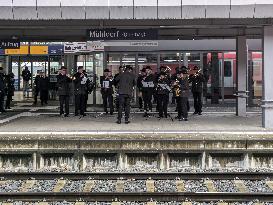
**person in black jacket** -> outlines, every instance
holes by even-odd
[[[110,109],[110,113],[112,116],[114,111],[113,100],[113,78],[109,69],[105,69],[104,71],[104,75],[100,77],[101,91],[103,102],[104,111],[107,115],[108,114],[107,105],[108,104]]]
[[[34,101],[33,105],[36,105],[37,103],[37,99],[40,91],[39,88],[40,75],[40,71],[39,70],[34,80],[34,86],[35,84],[34,91]]]
[[[188,121],[188,110],[187,105],[189,94],[189,85],[187,75],[187,70],[182,70],[184,71],[179,71],[177,74],[177,79],[174,83],[173,88],[174,88],[177,99],[177,103],[178,117],[179,121]]]
[[[152,98],[154,90],[154,75],[152,74],[152,70],[150,66],[147,66],[145,69],[146,74],[143,79],[142,82],[142,89],[144,104],[144,108],[145,112],[144,117],[148,117],[149,116],[149,112],[152,112]]]
[[[9,73],[11,74],[7,75],[6,82],[7,87],[6,88],[6,93],[7,97],[6,102],[5,109],[11,109],[10,105],[11,105],[12,98],[14,95],[15,88],[14,85],[14,75],[13,73]]]
[[[45,103],[47,106],[48,102],[49,86],[49,78],[44,74],[46,73],[42,71],[40,74],[41,75],[39,81],[39,87],[40,95],[41,105],[43,106]]]
[[[157,97],[157,105],[159,113],[159,118],[163,118],[163,113],[164,115],[164,117],[167,118],[168,116],[167,110],[169,101],[169,94],[171,90],[170,87],[170,80],[165,72],[161,72],[158,77],[156,85]]]
[[[136,81],[135,76],[132,72],[132,68],[128,66],[126,66],[125,71],[117,76],[116,81],[118,85],[119,105],[118,114],[118,118],[117,123],[120,124],[121,124],[122,113],[125,108],[125,124],[129,124],[130,123],[129,119],[130,115],[130,105],[131,99],[133,92],[135,84],[136,86]]]
[[[56,84],[58,91],[59,98],[60,104],[60,115],[62,116],[64,113],[63,107],[65,104],[65,113],[64,117],[68,117],[69,115],[69,95],[70,91],[69,89],[69,85],[71,81],[71,78],[67,76],[67,68],[63,66],[62,66],[60,70],[60,72],[58,76],[57,77],[57,84]]]
[[[193,95],[194,101],[194,107],[195,111],[194,114],[202,115],[202,94],[203,88],[204,78],[202,74],[197,66],[194,66],[194,69],[193,69],[195,73],[190,75],[189,78],[189,82],[193,84],[192,85],[191,90]]]
[[[78,68],[78,72],[73,76],[74,87],[75,103],[75,116],[78,116],[79,113],[78,112],[80,109],[80,115],[83,116],[81,117],[86,116],[85,111],[85,99],[87,91],[87,77],[84,73],[83,70],[83,66],[79,66]]]
[[[123,66],[119,66],[119,71],[118,73],[114,75],[114,79],[113,83],[115,87],[115,90],[118,90],[118,84],[117,80],[116,80],[119,75],[124,72],[124,68]],[[116,93],[115,103],[116,111],[118,111],[119,107],[119,100],[118,93]]]
[[[1,66],[0,68],[0,112],[6,112],[4,108],[4,100],[5,96],[6,92],[5,94],[6,84],[5,79],[4,70]]]
[[[29,82],[31,78],[31,73],[26,65],[25,68],[22,72],[23,84],[23,93],[24,97],[28,96],[29,92]]]
[[[144,77],[146,74],[145,69],[143,68],[140,73],[137,79],[137,87],[139,92],[138,95],[139,108],[142,112],[143,106],[143,96],[142,92],[143,88],[142,85],[142,81]]]

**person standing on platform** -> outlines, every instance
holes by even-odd
[[[78,68],[78,72],[73,76],[74,87],[75,103],[75,116],[77,116],[79,115],[78,111],[80,110],[80,114],[82,118],[83,117],[86,116],[85,111],[85,99],[87,91],[87,78],[83,71],[83,66],[79,66]]]
[[[117,76],[116,81],[118,85],[119,105],[118,113],[118,117],[117,124],[121,124],[122,114],[123,110],[125,110],[125,124],[129,124],[130,123],[129,119],[130,115],[130,105],[131,99],[136,82],[135,76],[132,72],[132,68],[128,66],[126,66],[125,71]]]
[[[14,86],[15,78],[14,80],[14,75],[13,73],[9,73],[11,74],[7,75],[6,80],[6,94],[7,96],[5,108],[6,110],[10,110],[11,109],[10,105],[11,106],[12,97],[14,96],[15,87]]]
[[[48,102],[49,88],[50,84],[49,79],[46,75],[45,72],[42,71],[40,74],[39,84],[40,98],[42,107],[45,103],[47,106]]]
[[[34,87],[35,85],[34,90],[34,101],[33,105],[36,105],[37,103],[38,96],[40,92],[39,87],[40,77],[41,77],[40,75],[40,71],[38,71],[36,76],[34,80]]]
[[[189,77],[189,82],[193,84],[192,85],[191,90],[193,95],[194,101],[194,107],[195,111],[194,114],[202,115],[202,98],[203,84],[205,80],[203,75],[197,66],[194,66],[193,70],[194,72],[194,74],[191,74]]]
[[[117,80],[116,80],[118,76],[122,73],[123,73],[124,69],[124,67],[123,66],[119,66],[119,71],[116,75],[115,73],[114,80],[115,91],[116,90],[118,90],[118,84]],[[119,107],[119,103],[118,99],[119,101],[118,93],[116,93],[115,103],[116,111],[118,111]]]
[[[1,113],[6,112],[4,108],[4,100],[6,93],[5,94],[6,86],[6,82],[4,72],[4,70],[1,66],[0,69],[0,111]]]
[[[175,94],[177,98],[177,103],[178,117],[179,121],[188,121],[188,110],[187,105],[189,94],[189,85],[187,76],[187,70],[182,70],[177,73],[177,80],[175,81],[173,86]]]
[[[110,110],[110,115],[113,115],[114,110],[113,101],[113,78],[109,69],[105,69],[104,71],[104,75],[100,77],[101,91],[103,102],[104,111],[107,115],[108,114],[107,105],[109,106]]]
[[[159,114],[159,118],[163,118],[163,117],[167,118],[168,116],[168,112],[167,112],[169,100],[169,94],[171,90],[170,85],[170,80],[165,72],[161,72],[158,77],[156,85],[157,99],[157,105]],[[163,115],[164,113],[164,117]]]
[[[91,94],[94,88],[94,84],[88,77],[86,70],[83,71],[84,75],[87,77],[86,88],[87,86],[87,91],[85,95],[85,102],[84,111],[87,112],[88,96],[90,94]]]
[[[31,73],[26,65],[25,68],[22,72],[23,84],[23,93],[24,97],[29,97],[29,82],[31,78]]]
[[[144,104],[144,117],[149,117],[149,113],[152,112],[152,98],[154,90],[154,75],[152,74],[152,70],[150,66],[147,66],[145,69],[146,74],[143,79],[142,81],[142,85],[143,89],[142,89]]]
[[[142,81],[144,77],[146,74],[145,69],[143,68],[140,73],[137,79],[137,86],[139,93],[138,91],[138,96],[139,108],[141,112],[143,108],[143,96],[142,92],[143,88],[142,85]]]
[[[63,66],[62,66],[60,70],[60,72],[58,76],[57,77],[57,84],[56,84],[58,91],[60,106],[60,116],[68,117],[69,115],[69,92],[70,94],[69,86],[70,82],[71,84],[71,79],[67,74],[67,68]],[[65,113],[63,109],[65,104]]]

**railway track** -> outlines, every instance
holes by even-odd
[[[93,201],[110,202],[115,200],[122,201],[131,201],[146,202],[151,200],[156,201],[168,202],[169,201],[187,201],[185,200],[204,202],[209,202],[213,201],[216,202],[220,201],[231,202],[244,202],[253,201],[257,200],[263,202],[273,202],[273,194],[271,193],[214,193],[118,193],[114,192],[110,193],[87,193],[83,192],[73,193],[54,193],[50,192],[48,193],[0,193],[0,201],[8,200],[13,201],[23,201],[28,202],[47,201],[78,201],[80,200],[85,201]]]
[[[143,173],[144,172],[138,173],[128,173],[124,172],[114,173],[106,173],[74,172],[4,172],[0,173],[0,178],[19,180],[23,180],[31,178],[39,179],[41,180],[45,179],[49,179],[64,178],[74,180],[82,180],[91,178],[94,179],[116,179],[120,178],[131,179],[146,179],[150,178],[156,180],[163,180],[181,178],[187,180],[196,180],[206,178],[218,180],[231,180],[237,178],[241,179],[254,180],[259,180],[267,178],[273,178],[273,172],[207,172],[185,173],[179,172],[171,173],[173,172]]]
[[[45,201],[49,202],[64,201],[106,202],[119,201],[132,201],[145,202],[153,200],[153,201],[164,202],[177,201],[181,202],[189,200],[199,202],[217,202],[221,201],[230,202],[248,202],[258,200],[262,202],[273,202],[273,184],[270,192],[251,192],[244,189],[243,185],[239,185],[238,192],[228,192],[218,191],[214,188],[208,186],[214,186],[207,184],[207,191],[197,192],[190,192],[180,187],[181,185],[176,184],[177,188],[177,191],[172,191],[158,192],[156,188],[150,189],[148,183],[144,186],[147,186],[143,192],[132,192],[124,191],[124,186],[119,190],[103,192],[91,191],[90,186],[88,191],[83,188],[81,189],[68,192],[63,189],[65,185],[69,181],[83,180],[85,184],[86,181],[107,180],[114,180],[116,186],[120,186],[118,181],[127,180],[131,181],[138,180],[150,181],[163,180],[176,180],[180,181],[187,180],[199,180],[203,181],[224,180],[238,181],[245,180],[262,180],[266,179],[269,181],[273,180],[273,173],[243,172],[237,172],[223,173],[218,172],[208,173],[209,172],[201,173],[75,173],[61,172],[55,173],[35,172],[31,173],[0,173],[0,187],[5,186],[4,182],[9,180],[20,181],[20,189],[13,191],[0,192],[0,202],[7,201],[37,202]],[[29,191],[34,184],[40,180],[55,180],[54,189],[47,191]],[[34,181],[30,187],[30,182]]]

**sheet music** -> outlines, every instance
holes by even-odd
[[[165,89],[169,91],[171,91],[171,88],[166,84],[160,84],[159,82],[158,87],[159,85],[162,89],[166,90]]]
[[[154,83],[152,81],[148,82],[142,81],[142,86],[145,88],[153,88],[154,87]]]
[[[103,81],[103,88],[109,88],[110,86],[110,82],[108,81]]]
[[[84,84],[86,84],[87,80],[86,76],[85,78],[84,76],[81,81],[82,86]]]

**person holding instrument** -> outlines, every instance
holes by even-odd
[[[60,72],[58,76],[57,77],[57,83],[56,85],[58,90],[60,106],[60,116],[63,116],[64,112],[63,108],[65,104],[65,113],[64,117],[68,117],[69,115],[69,94],[70,90],[69,89],[69,85],[71,81],[71,79],[67,74],[67,68],[63,66],[62,66],[60,70]]]
[[[104,111],[107,115],[108,114],[107,105],[109,106],[110,110],[110,115],[113,115],[114,110],[113,101],[113,78],[109,69],[105,69],[104,71],[104,75],[100,77],[101,91],[103,102]]]
[[[81,117],[82,117],[86,116],[85,111],[85,100],[87,89],[87,78],[83,71],[83,66],[79,66],[78,68],[78,72],[73,76],[74,87],[75,101],[75,116],[78,116],[78,112],[80,109],[80,113]]]
[[[200,69],[196,66],[195,65],[193,69],[194,73],[189,76],[189,83],[193,84],[192,85],[191,90],[193,95],[194,101],[194,107],[195,111],[194,114],[202,115],[202,94],[203,88],[204,78],[203,74],[202,74]]]
[[[171,91],[170,84],[170,80],[165,72],[161,72],[158,77],[156,86],[157,98],[157,105],[159,113],[159,118],[163,118],[163,117],[167,118],[168,116],[167,110],[169,101],[169,94]],[[164,117],[163,115],[164,113]]]
[[[182,70],[177,73],[177,78],[173,85],[174,92],[177,99],[177,105],[178,117],[179,121],[188,121],[188,110],[187,105],[189,94],[189,87],[187,75],[187,70]]]
[[[144,111],[145,109],[144,117],[149,117],[149,112],[152,112],[152,98],[154,90],[154,76],[152,72],[152,70],[150,66],[147,66],[145,70],[146,75],[143,77],[142,82],[142,92],[144,104]]]

